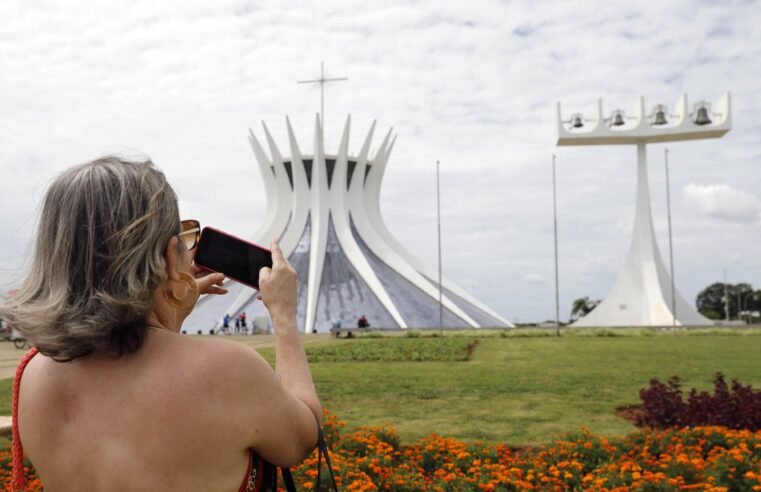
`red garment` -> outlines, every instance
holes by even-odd
[[[26,478],[23,472],[23,448],[20,439],[18,425],[18,404],[21,379],[23,373],[30,360],[38,353],[38,349],[34,346],[23,357],[17,368],[14,380],[12,394],[12,480],[11,484],[14,491],[24,491],[26,487]],[[257,473],[257,469],[263,469],[263,460],[258,456],[257,468],[254,468],[254,453],[252,449],[249,455],[249,462],[246,475],[239,489],[239,492],[252,492],[259,491],[262,484],[263,474]]]

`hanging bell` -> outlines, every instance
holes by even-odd
[[[652,124],[655,125],[664,125],[668,123],[666,118],[664,109],[660,106],[658,106],[655,111],[655,115],[654,120]]]
[[[706,125],[712,122],[708,114],[708,110],[705,106],[701,106],[697,109],[694,121],[695,125]]]
[[[572,127],[573,128],[579,128],[583,127],[583,123],[581,117],[577,115],[573,118]]]
[[[613,116],[612,126],[623,126],[625,123],[622,112],[616,112]]]

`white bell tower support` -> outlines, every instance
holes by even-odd
[[[557,104],[558,146],[585,145],[635,145],[637,154],[637,189],[634,227],[627,259],[612,288],[603,301],[589,314],[575,322],[574,326],[594,327],[607,326],[664,326],[679,325],[692,326],[711,325],[711,321],[699,314],[679,293],[672,289],[671,279],[660,255],[653,227],[647,171],[647,144],[722,137],[731,129],[731,107],[730,94],[726,93],[714,106],[704,101],[695,103],[690,113],[686,95],[680,98],[671,115],[665,105],[656,105],[650,114],[646,114],[644,98],[640,99],[635,115],[628,118],[622,110],[614,110],[607,119],[603,115],[602,100],[598,101],[596,116],[588,120],[577,112],[565,121],[562,117],[560,103]],[[672,290],[677,298],[672,300]]]

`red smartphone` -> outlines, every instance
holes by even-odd
[[[212,271],[221,273],[234,280],[259,290],[259,270],[264,267],[272,267],[272,255],[270,250],[211,227],[204,227],[201,236],[194,259],[195,263],[204,268]]]

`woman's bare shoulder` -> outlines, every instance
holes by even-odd
[[[222,338],[202,337],[186,337],[181,339],[181,357],[186,365],[193,367],[193,373],[199,376],[197,380],[199,384],[206,384],[214,386],[218,390],[228,388],[233,391],[237,391],[241,385],[247,385],[254,384],[263,379],[268,380],[274,377],[273,369],[266,360],[252,348],[244,344]]]
[[[234,362],[245,364],[250,364],[267,363],[254,349],[242,343],[220,337],[180,336],[183,343],[190,352],[196,357],[207,363],[214,364],[227,364]]]

